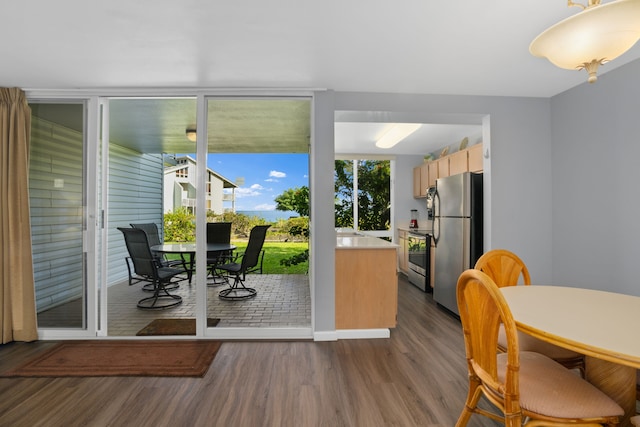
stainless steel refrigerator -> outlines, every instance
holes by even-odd
[[[456,298],[456,287],[458,278],[463,271],[473,267],[483,251],[483,178],[482,174],[468,172],[453,176],[437,179],[433,205],[433,237],[435,244],[435,257],[433,298],[439,304],[459,316]]]

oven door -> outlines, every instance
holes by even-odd
[[[408,264],[409,269],[414,271],[423,276],[427,275],[428,252],[426,235],[421,235],[409,233],[408,238]]]

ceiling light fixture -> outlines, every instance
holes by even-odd
[[[196,142],[197,138],[197,131],[195,127],[188,127],[186,130],[186,136],[189,141]]]
[[[614,59],[621,55],[631,48],[640,37],[640,0],[617,0],[601,5],[601,0],[588,0],[588,6],[568,0],[568,6],[575,6],[582,7],[583,11],[564,20],[547,29],[532,41],[529,50],[532,55],[546,58],[555,65],[561,68],[572,70],[579,70],[584,69],[589,73],[588,82],[593,84],[597,79],[597,72],[598,66]]]
[[[412,123],[400,123],[391,125],[385,133],[376,141],[375,145],[380,148],[390,148],[392,147],[419,129],[423,125]]]

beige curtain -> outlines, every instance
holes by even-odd
[[[31,113],[24,92],[18,88],[0,88],[0,206],[1,210],[0,221],[0,327],[2,344],[14,341],[37,341],[37,326],[31,242],[28,184],[29,150],[31,122]]]

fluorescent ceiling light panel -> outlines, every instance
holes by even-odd
[[[386,132],[376,141],[375,145],[380,148],[390,148],[392,147],[419,129],[423,125],[415,123],[398,123],[390,126]]]

